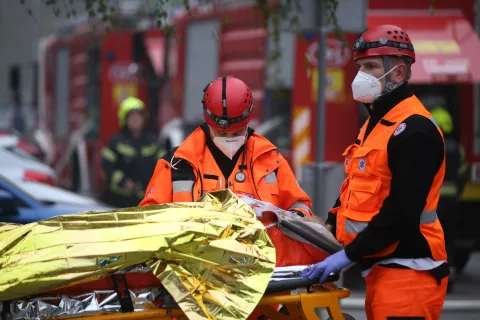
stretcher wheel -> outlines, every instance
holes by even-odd
[[[345,320],[356,320],[354,317],[348,314],[344,313],[341,314],[344,316]],[[330,317],[326,320],[332,320],[334,319]]]

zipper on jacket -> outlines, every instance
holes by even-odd
[[[350,199],[351,194],[351,190],[349,190],[349,192],[347,200],[346,208],[348,209],[348,202]],[[355,176],[353,174],[351,180],[353,180]]]
[[[220,176],[219,180],[220,186],[220,191],[222,188],[222,179]]]
[[[256,194],[258,198],[256,199],[261,200],[262,200],[259,194],[256,186],[255,179],[253,172],[253,166],[254,162],[252,158],[251,157],[250,166],[250,172],[252,180],[254,191]]]

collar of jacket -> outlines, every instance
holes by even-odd
[[[196,130],[189,135],[178,148],[174,154],[175,158],[180,158],[185,160],[192,164],[196,169],[200,168],[200,164],[203,159],[207,136],[200,125]],[[253,129],[248,128],[251,132],[246,144],[247,152],[252,154],[252,160],[253,162],[262,155],[270,151],[277,149],[272,143],[265,138],[253,132]]]
[[[373,119],[380,119],[388,113],[391,109],[397,105],[402,101],[414,95],[413,94],[407,82],[404,83],[389,93],[381,96],[375,101],[371,104],[364,104],[368,111],[370,115]]]

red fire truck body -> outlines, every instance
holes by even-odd
[[[260,13],[247,4],[219,10],[196,8],[189,14],[183,13],[172,19],[176,37],[167,37],[156,28],[141,30],[133,28],[100,34],[91,31],[64,36],[58,35],[47,46],[44,56],[45,72],[41,75],[45,87],[39,89],[44,105],[44,128],[52,133],[55,149],[54,162],[67,157],[72,135],[90,118],[92,127],[85,137],[86,157],[90,166],[89,175],[94,190],[100,190],[99,150],[118,129],[117,110],[119,102],[128,95],[136,95],[145,101],[149,108],[151,129],[158,131],[174,119],[182,118],[186,122],[201,123],[201,89],[212,79],[220,75],[234,75],[246,81],[252,89],[255,99],[255,127],[280,115],[281,132],[269,135],[296,168],[310,161],[315,161],[317,80],[316,61],[317,40],[314,32],[298,32],[286,46],[295,48],[282,67],[293,69],[290,84],[277,87],[265,84],[270,65],[267,35],[269,31],[265,28]],[[344,148],[352,142],[359,127],[366,114],[351,97],[350,85],[356,73],[350,47],[345,48],[330,34],[327,49],[326,128],[325,161],[341,162]],[[458,134],[466,148],[469,162],[480,162],[479,154],[474,152],[474,107],[472,78],[463,79],[456,77],[455,89],[447,91],[457,93],[461,103],[455,109],[454,118],[462,125]],[[401,25],[414,35],[422,34],[417,30],[422,27],[406,14],[399,18],[397,5],[382,1],[369,1],[368,24],[390,21]],[[71,161],[63,161],[65,170],[60,173],[62,185],[78,189],[78,154],[71,152]],[[430,94],[430,88],[435,88],[442,77],[433,77],[425,83],[425,77],[417,81],[414,75],[421,73],[422,60],[414,65],[412,84],[421,93]],[[418,55],[435,48],[441,51],[443,45],[452,47],[452,43],[434,36],[430,42],[427,37],[419,40]],[[462,19],[473,25],[472,1],[464,1],[461,9],[467,16]],[[461,12],[459,18],[452,14],[437,18],[434,23],[440,31],[442,21],[446,25],[463,17]],[[451,2],[437,0],[435,6],[439,12],[451,6]],[[345,34],[346,39],[352,44],[358,34]],[[407,1],[410,8],[418,8],[417,1]],[[276,91],[283,91],[283,98],[276,97]],[[382,14],[375,14],[379,9],[383,10]],[[430,26],[425,22],[422,30]]]

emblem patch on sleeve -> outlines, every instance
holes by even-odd
[[[148,195],[148,196],[152,194],[155,190],[155,187],[153,187],[149,190]]]
[[[399,135],[401,133],[406,129],[406,125],[405,123],[401,123],[395,130],[393,134],[395,136]]]
[[[363,172],[365,171],[367,163],[366,165],[366,162],[364,158],[360,158],[358,162],[358,166],[360,171]]]

